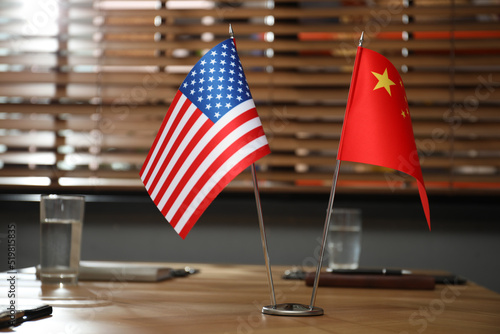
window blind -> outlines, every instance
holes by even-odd
[[[204,52],[228,37],[228,23],[233,26],[241,60],[273,153],[257,162],[260,190],[279,192],[328,192],[331,185],[356,48],[361,32],[365,33],[364,46],[384,55],[399,69],[407,90],[415,136],[428,193],[500,193],[500,86],[500,1],[421,0],[417,1],[179,1],[59,0],[23,1],[5,0],[0,5],[0,187],[4,190],[51,191],[89,191],[144,190],[138,173],[171,101],[184,77]],[[361,193],[379,192],[416,192],[414,180],[398,172],[376,166],[342,162],[337,191]],[[243,172],[228,186],[228,190],[245,191],[252,189],[251,173]]]

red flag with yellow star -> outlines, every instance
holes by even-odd
[[[431,227],[428,201],[416,147],[404,85],[398,72],[388,59],[376,52],[362,47],[358,47],[351,83],[337,159],[341,161],[349,161],[376,165],[395,169],[410,175],[416,179],[422,204],[429,228]]]

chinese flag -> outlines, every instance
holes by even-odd
[[[358,47],[344,121],[337,159],[341,161],[349,161],[376,165],[395,169],[410,175],[416,179],[422,204],[429,228],[431,228],[428,201],[416,147],[406,95],[403,83],[397,70],[385,57],[373,51],[362,47]]]

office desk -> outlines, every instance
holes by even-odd
[[[437,285],[435,290],[405,290],[338,288],[320,287],[315,304],[324,309],[325,315],[309,317],[294,317],[261,315],[262,306],[270,304],[270,296],[265,267],[248,265],[215,265],[201,264],[192,266],[200,269],[200,273],[155,283],[146,283],[111,281],[105,282],[80,282],[78,289],[92,292],[100,302],[86,307],[53,307],[53,315],[39,320],[26,322],[3,332],[69,334],[92,333],[120,334],[135,333],[247,333],[302,333],[368,333],[372,334],[393,333],[500,333],[500,295],[472,283],[460,286]],[[285,268],[275,266],[273,270],[277,303],[289,302],[309,304],[312,288],[306,287],[304,281],[293,281],[280,279]],[[18,303],[37,298],[40,292],[40,282],[25,275],[18,280]],[[170,265],[175,268],[180,264]],[[1,288],[6,288],[3,282]]]

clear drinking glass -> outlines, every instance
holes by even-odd
[[[333,209],[331,215],[327,240],[328,258],[328,270],[339,269],[354,269],[358,268],[361,249],[361,239],[362,227],[361,210],[357,209],[346,209],[341,208],[337,209]]]
[[[61,284],[76,285],[78,281],[78,272],[80,260],[82,228],[83,223],[85,202],[84,196],[68,195],[42,195],[40,203],[40,252],[41,256],[40,269],[40,277],[42,284]]]

